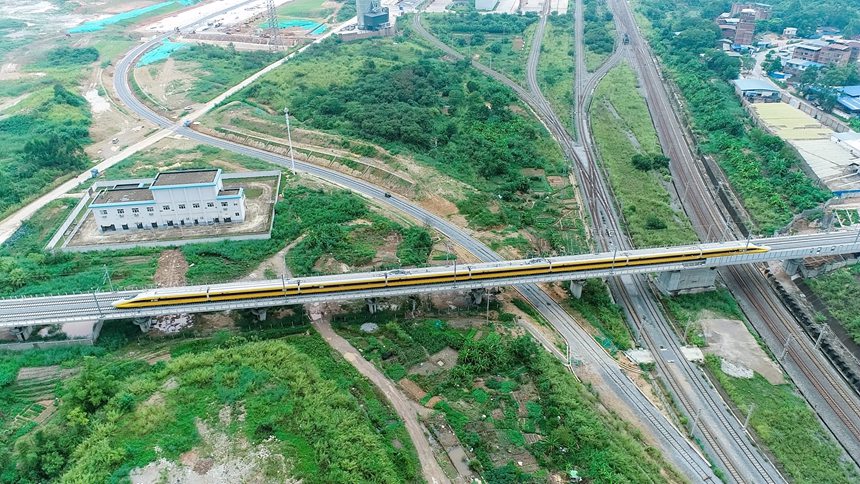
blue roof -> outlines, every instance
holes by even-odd
[[[860,111],[860,98],[853,97],[847,96],[840,96],[837,98],[837,102],[849,111]]]
[[[841,89],[842,93],[846,96],[851,97],[856,97],[860,96],[860,85],[854,85],[852,86],[846,86]]]
[[[768,81],[760,79],[739,79],[732,82],[742,91],[760,90],[765,91],[773,91],[778,92],[779,88],[774,84]]]

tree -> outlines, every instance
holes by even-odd
[[[82,169],[86,166],[87,160],[81,144],[70,137],[52,134],[46,138],[31,140],[25,144],[22,155],[23,160],[29,169],[48,168],[60,169],[64,171]]]

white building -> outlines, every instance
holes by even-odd
[[[117,185],[104,189],[96,195],[89,206],[101,231],[144,229],[163,227],[174,227],[243,222],[245,218],[245,196],[242,188],[223,189],[220,169],[204,169],[166,172],[161,172],[150,182]]]
[[[475,0],[475,6],[476,10],[483,11],[489,11],[493,10],[496,6],[498,0]]]

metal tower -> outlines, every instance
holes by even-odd
[[[267,28],[269,35],[269,43],[270,47],[275,48],[281,43],[280,41],[278,19],[276,10],[274,0],[266,0]]]

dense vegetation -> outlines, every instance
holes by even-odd
[[[231,44],[226,48],[205,44],[198,44],[186,49],[177,50],[171,55],[175,60],[194,62],[199,66],[194,70],[195,78],[188,94],[189,98],[196,102],[207,102],[240,82],[255,72],[274,62],[282,57],[282,53],[261,50],[247,51],[237,51]]]
[[[607,173],[613,191],[621,208],[627,230],[635,244],[641,247],[674,245],[698,241],[684,212],[674,209],[664,181],[669,177],[666,160],[662,153],[650,115],[644,100],[637,91],[637,81],[634,73],[626,63],[612,69],[598,85],[590,110],[592,133],[598,153]],[[643,157],[648,163],[642,164]]]
[[[825,275],[804,281],[825,304],[831,315],[839,321],[854,341],[860,344],[860,302],[856,296],[860,291],[860,283],[857,278],[860,274],[860,266],[855,265],[850,267],[840,269]]]
[[[544,482],[548,473],[575,471],[582,477],[593,482],[661,482],[678,480],[678,476],[665,464],[654,450],[642,446],[636,433],[614,415],[596,409],[597,397],[573,377],[563,365],[537,346],[529,336],[511,337],[503,324],[458,330],[439,320],[399,320],[395,315],[388,314],[374,316],[381,326],[378,333],[370,335],[359,332],[356,324],[366,321],[365,317],[343,317],[335,327],[369,358],[394,379],[409,378],[428,393],[422,403],[437,395],[441,400],[433,407],[441,412],[468,452],[470,467],[481,475],[486,482]],[[428,357],[448,347],[458,352],[456,364],[426,373],[409,371],[420,363],[431,366],[437,359]],[[538,463],[538,470],[526,472],[516,464],[516,460]],[[500,320],[511,322],[511,314],[499,313]]]
[[[117,353],[106,353],[102,347],[2,355],[3,368],[17,372],[17,366],[59,363],[81,369],[78,376],[58,384],[59,409],[47,423],[36,427],[5,419],[0,454],[0,475],[4,482],[113,482],[126,480],[130,471],[162,458],[177,460],[185,452],[195,448],[201,457],[218,453],[213,433],[227,436],[230,457],[253,463],[251,470],[265,480],[283,480],[290,477],[309,482],[404,482],[419,479],[420,469],[404,428],[364,379],[347,363],[333,356],[325,343],[317,336],[293,336],[285,339],[250,342],[241,336],[219,333],[213,338],[170,345],[171,360],[152,365]],[[0,394],[18,403],[6,377],[0,388]],[[80,353],[100,353],[100,359],[81,359]],[[242,439],[250,443],[251,449],[241,447]]]
[[[332,40],[319,44],[236,95],[231,99],[253,108],[251,115],[265,119],[282,120],[282,106],[288,105],[301,126],[324,130],[342,136],[374,142],[391,154],[406,154],[473,188],[456,194],[453,200],[472,225],[479,228],[502,231],[529,230],[541,241],[533,250],[544,253],[581,250],[581,221],[565,218],[572,193],[569,185],[562,181],[555,190],[546,180],[549,175],[562,176],[567,174],[559,149],[541,126],[527,114],[509,89],[471,69],[467,62],[447,63],[419,44],[403,39],[395,44],[386,38],[361,42],[343,43]]]
[[[589,279],[584,282],[580,299],[571,296],[568,300],[571,307],[580,314],[592,325],[602,333],[603,337],[598,339],[601,344],[611,352],[630,349],[634,344],[622,310],[612,299],[605,283],[599,279]]]
[[[538,65],[538,79],[541,91],[549,101],[561,121],[572,135],[575,131],[573,116],[573,78],[575,74],[573,36],[574,22],[571,14],[565,15],[554,15],[549,17]]]
[[[0,143],[4,148],[0,153],[0,183],[4,188],[0,194],[0,218],[4,217],[10,209],[35,196],[59,178],[73,172],[80,172],[90,164],[83,152],[83,146],[89,141],[90,111],[85,99],[65,88],[61,83],[47,85],[29,85],[35,91],[15,107],[13,112],[0,120]]]
[[[599,67],[614,50],[615,38],[615,30],[612,13],[608,8],[605,0],[585,0],[583,13],[584,27],[583,42],[585,49],[587,70],[592,71]]]
[[[819,423],[815,414],[803,398],[796,393],[789,384],[772,385],[757,373],[752,379],[733,378],[721,371],[719,358],[711,355],[706,357],[706,367],[712,373],[737,407],[746,413],[751,405],[755,405],[750,421],[750,425],[773,454],[790,479],[796,482],[809,483],[843,483],[856,482],[859,478],[850,463],[842,461],[840,450]]]
[[[520,83],[525,85],[525,64],[529,53],[534,27],[537,17],[533,14],[520,15],[506,14],[483,15],[473,11],[468,13],[448,14],[424,14],[421,19],[427,22],[431,31],[440,39],[467,56],[476,56],[479,61],[507,75]]]
[[[702,152],[716,159],[728,177],[761,232],[769,233],[787,224],[794,214],[814,207],[829,198],[829,192],[815,185],[801,170],[802,161],[785,142],[756,128],[741,107],[733,89],[726,81],[737,77],[738,67],[737,61],[716,50],[715,45],[719,32],[711,20],[701,16],[703,2],[692,0],[677,5],[651,0],[642,2],[642,10],[652,23],[653,45],[668,68],[668,73],[677,84],[685,98],[694,130],[700,139]]]
[[[857,3],[851,0],[821,0],[813,2],[798,0],[776,0],[767,2],[773,6],[771,18],[765,21],[760,21],[757,26],[758,30],[780,33],[787,27],[794,27],[798,29],[798,35],[802,37],[813,35],[818,27],[834,27],[842,30],[846,36],[852,36],[860,34],[860,10],[858,10]]]
[[[96,48],[90,47],[81,48],[65,47],[60,47],[48,51],[44,64],[50,66],[59,67],[91,64],[99,59],[99,52]]]

